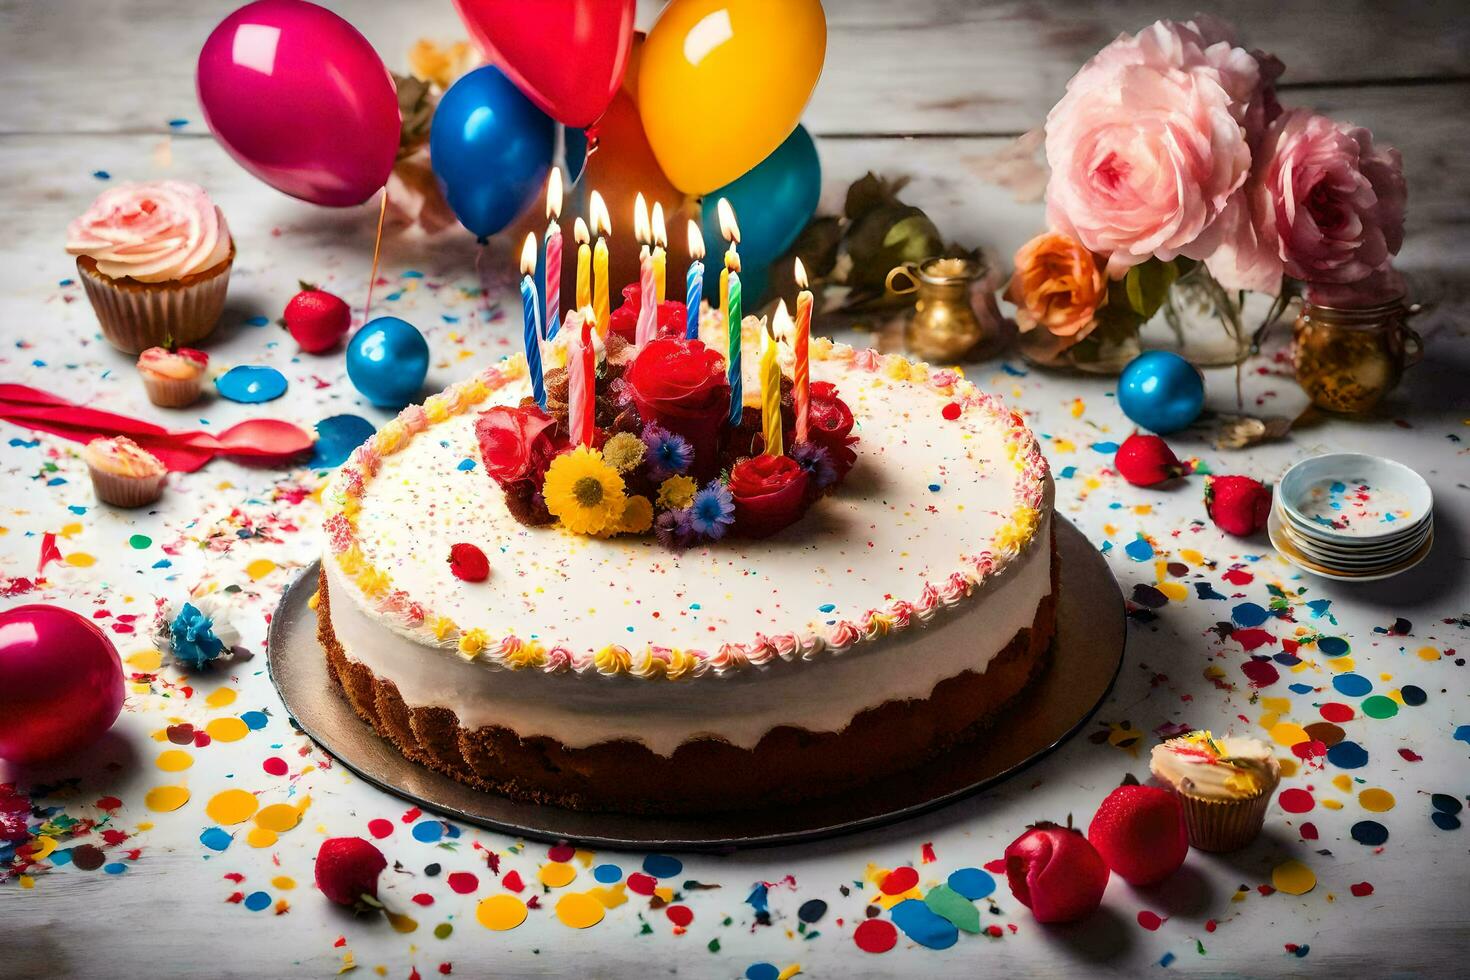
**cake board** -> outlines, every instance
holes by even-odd
[[[448,818],[529,839],[572,842],[602,848],[717,852],[814,840],[872,828],[928,812],[1009,778],[1051,752],[1079,730],[1106,697],[1121,667],[1126,639],[1125,603],[1105,558],[1070,522],[1054,514],[1059,572],[1057,631],[1046,668],[984,736],[957,746],[929,762],[845,794],[803,804],[699,816],[634,815],[586,812],[518,801],[474,789],[408,760],[357,716],[329,679],[310,604],[320,564],[314,561],[286,590],[269,627],[268,670],[288,712],[302,731],[364,780]]]

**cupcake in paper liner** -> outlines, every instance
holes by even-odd
[[[175,408],[187,407],[199,399],[209,361],[208,354],[191,348],[181,348],[173,352],[161,347],[151,347],[139,356],[137,367],[150,400],[155,406]]]
[[[235,250],[225,219],[201,186],[181,181],[165,180],[120,185],[103,192],[82,216],[69,223],[66,250],[76,257],[79,276],[100,322],[104,337],[117,349],[136,354],[154,346],[173,347],[195,343],[210,334],[222,313]]]
[[[82,455],[87,464],[98,499],[105,503],[122,507],[140,507],[154,502],[161,496],[167,471],[162,461],[127,437],[96,438],[84,447]]]
[[[1280,779],[1280,767],[1269,746],[1259,740],[1247,738],[1216,738],[1208,732],[1195,731],[1153,747],[1150,764],[1153,775],[1177,793],[1182,803],[1191,847],[1210,852],[1229,852],[1244,847],[1260,834],[1268,806]]]

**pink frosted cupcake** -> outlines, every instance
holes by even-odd
[[[1150,764],[1153,775],[1175,791],[1182,804],[1191,847],[1208,852],[1228,852],[1242,848],[1259,836],[1269,804],[1280,779],[1280,767],[1268,744],[1254,738],[1215,738],[1209,731],[1195,731],[1153,747]]]
[[[78,272],[107,340],[118,349],[136,354],[150,347],[189,345],[211,333],[223,309],[235,249],[223,215],[200,186],[182,181],[165,180],[121,185],[101,193],[86,213],[68,226],[66,249],[77,258]]]
[[[182,347],[174,352],[161,347],[153,347],[143,351],[138,360],[137,365],[150,401],[160,407],[180,408],[193,404],[200,396],[204,377],[209,361],[208,355],[196,349]]]
[[[167,471],[163,462],[127,437],[97,438],[84,447],[82,455],[88,466],[97,497],[103,502],[122,507],[140,507],[156,501],[161,495]]]

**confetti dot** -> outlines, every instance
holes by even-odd
[[[1366,846],[1378,846],[1386,842],[1389,835],[1386,827],[1376,821],[1366,820],[1355,823],[1350,830],[1350,834],[1353,840]]]
[[[552,888],[563,887],[576,878],[576,869],[571,865],[564,862],[551,862],[542,866],[538,873],[538,878],[542,884]]]
[[[468,894],[474,892],[478,887],[479,883],[476,874],[465,872],[456,872],[449,874],[446,880],[451,890],[458,894]]]
[[[253,581],[259,581],[268,575],[277,568],[276,563],[270,559],[258,558],[246,565],[245,570],[246,575]]]
[[[996,887],[996,881],[988,872],[975,868],[963,868],[952,873],[947,880],[948,886],[968,900],[977,900],[992,894]]]
[[[252,793],[242,789],[228,789],[217,794],[206,804],[206,812],[211,819],[226,826],[242,823],[255,814],[258,807],[258,801]]]
[[[684,905],[670,905],[665,910],[667,918],[675,925],[681,928],[689,926],[692,922],[694,917],[692,910]]]
[[[301,818],[301,810],[292,805],[284,803],[276,803],[268,806],[260,810],[255,816],[255,822],[257,826],[273,832],[280,833],[293,829],[299,822]]]
[[[1398,713],[1399,707],[1398,703],[1389,697],[1381,695],[1375,695],[1365,699],[1361,704],[1361,709],[1365,715],[1371,718],[1381,720],[1393,717]]]
[[[853,938],[856,945],[865,952],[876,954],[885,953],[893,949],[897,941],[897,930],[894,925],[886,920],[874,918],[863,921],[854,931]]]
[[[255,731],[263,729],[268,724],[269,718],[264,712],[256,710],[243,713],[239,718],[250,730]]]
[[[1249,628],[1258,626],[1265,622],[1269,615],[1268,611],[1258,604],[1251,602],[1247,602],[1236,605],[1232,610],[1231,617],[1233,622],[1240,626]]]
[[[657,885],[656,879],[639,871],[628,875],[627,885],[628,889],[636,894],[647,896],[652,895]]]
[[[193,758],[189,753],[179,750],[167,750],[157,755],[156,764],[159,769],[169,772],[181,772],[193,766]]]
[[[887,895],[896,895],[901,894],[915,887],[918,882],[918,872],[912,867],[905,866],[892,870],[879,881],[879,890]]]
[[[1353,719],[1356,715],[1354,709],[1350,706],[1335,702],[1330,702],[1320,705],[1319,712],[1326,721],[1340,724]]]
[[[1346,769],[1354,769],[1361,768],[1368,763],[1368,753],[1357,743],[1345,740],[1328,749],[1326,758],[1328,762],[1339,768]]]
[[[497,894],[483,900],[476,906],[476,917],[480,924],[493,931],[508,931],[521,925],[527,917],[527,908],[521,900],[511,895]]]
[[[280,890],[293,890],[296,885],[295,880],[287,876],[276,876],[271,881],[272,886]]]
[[[267,908],[271,905],[271,896],[267,893],[263,891],[257,891],[252,893],[245,898],[243,903],[246,908],[252,911],[261,911]]]
[[[572,860],[575,855],[575,848],[569,844],[564,843],[555,845],[548,849],[547,856],[549,861],[556,862],[568,862]]]
[[[1275,867],[1272,872],[1272,885],[1279,891],[1293,895],[1306,894],[1316,887],[1316,877],[1313,871],[1299,860],[1288,860]]]
[[[1145,929],[1151,931],[1157,931],[1165,920],[1152,910],[1140,910],[1137,915],[1138,924]]]
[[[759,962],[750,965],[743,975],[746,980],[779,980],[780,971],[774,964],[767,962]]]
[[[642,867],[644,872],[657,878],[662,879],[670,878],[679,874],[683,868],[682,862],[676,858],[667,855],[651,854],[644,859]]]
[[[616,865],[610,864],[600,864],[593,869],[593,876],[595,880],[602,884],[610,884],[618,882],[622,879],[622,869]]]
[[[189,800],[190,794],[187,788],[180,786],[160,786],[152,789],[145,795],[145,805],[151,810],[158,812],[169,812],[177,810]]]
[[[1395,799],[1391,793],[1381,788],[1369,788],[1359,792],[1358,799],[1361,806],[1370,812],[1380,813],[1390,811],[1395,805]]]
[[[1413,685],[1404,685],[1401,689],[1400,694],[1405,705],[1412,707],[1416,707],[1421,706],[1427,702],[1427,693],[1422,689]]]
[[[151,672],[156,670],[161,666],[162,656],[158,650],[142,650],[130,655],[126,660],[127,664],[143,672]]]
[[[205,699],[206,704],[211,707],[220,708],[225,707],[235,702],[237,698],[237,693],[234,689],[228,688],[220,688],[210,693]]]
[[[274,776],[284,776],[289,772],[287,763],[282,758],[271,756],[262,761],[262,767],[265,772]]]
[[[1335,657],[1341,656],[1349,652],[1350,647],[1346,639],[1341,637],[1323,637],[1318,640],[1317,648],[1324,656]]]
[[[954,402],[950,402],[943,406],[941,413],[943,418],[950,421],[956,420],[960,417],[962,410],[960,405]]]
[[[376,818],[368,822],[368,831],[375,839],[382,839],[388,837],[393,833],[394,827],[393,823],[388,820],[380,818]]]
[[[826,902],[820,899],[810,899],[802,904],[798,910],[798,920],[810,924],[818,922],[825,914],[828,907]]]
[[[214,380],[220,396],[231,401],[248,404],[260,403],[280,397],[288,389],[285,375],[273,368],[260,366],[239,365]]]
[[[603,919],[606,910],[603,904],[592,896],[582,893],[569,893],[560,898],[555,907],[555,916],[566,926],[576,929],[584,929],[595,925]]]
[[[1291,746],[1307,741],[1311,738],[1302,727],[1290,722],[1281,722],[1272,726],[1270,730],[1270,736],[1276,743],[1285,746]]]
[[[250,730],[244,721],[235,717],[226,717],[212,720],[205,727],[205,732],[213,739],[220,742],[227,743],[238,741],[246,736]]]
[[[958,941],[958,929],[954,924],[933,912],[923,901],[908,899],[894,906],[890,913],[894,923],[910,939],[930,949],[947,949]]]
[[[1372,684],[1368,679],[1360,675],[1352,673],[1344,673],[1333,678],[1333,688],[1341,694],[1351,697],[1361,697],[1368,694],[1372,691]]]
[[[441,821],[430,819],[421,821],[415,824],[412,830],[412,835],[416,840],[426,843],[436,843],[444,836],[444,828]]]
[[[246,841],[249,846],[259,849],[269,848],[278,842],[278,833],[267,828],[257,826],[251,828],[247,834]]]
[[[1313,809],[1315,801],[1311,793],[1301,788],[1289,788],[1281,792],[1278,797],[1278,802],[1284,811],[1290,813],[1305,813]]]
[[[152,540],[149,536],[142,534],[132,534],[128,540],[129,546],[136,550],[144,550],[151,546]]]
[[[232,841],[231,835],[220,827],[209,827],[201,833],[199,840],[205,847],[218,852],[226,850]]]

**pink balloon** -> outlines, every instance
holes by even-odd
[[[257,0],[233,12],[210,34],[199,56],[196,86],[207,124],[224,147],[246,170],[287,194],[322,206],[345,207],[362,203],[386,183],[398,151],[400,116],[394,83],[375,50],[353,26],[333,12],[303,0]]]
[[[19,763],[41,762],[67,754],[91,744],[108,730],[119,715],[124,699],[124,682],[121,662],[112,642],[96,625],[74,612],[55,606],[31,603],[0,612],[0,758]]]
[[[467,29],[489,59],[493,59],[524,94],[544,112],[568,126],[585,128],[596,122],[606,110],[621,83],[628,60],[634,29],[635,0],[454,0]]]

